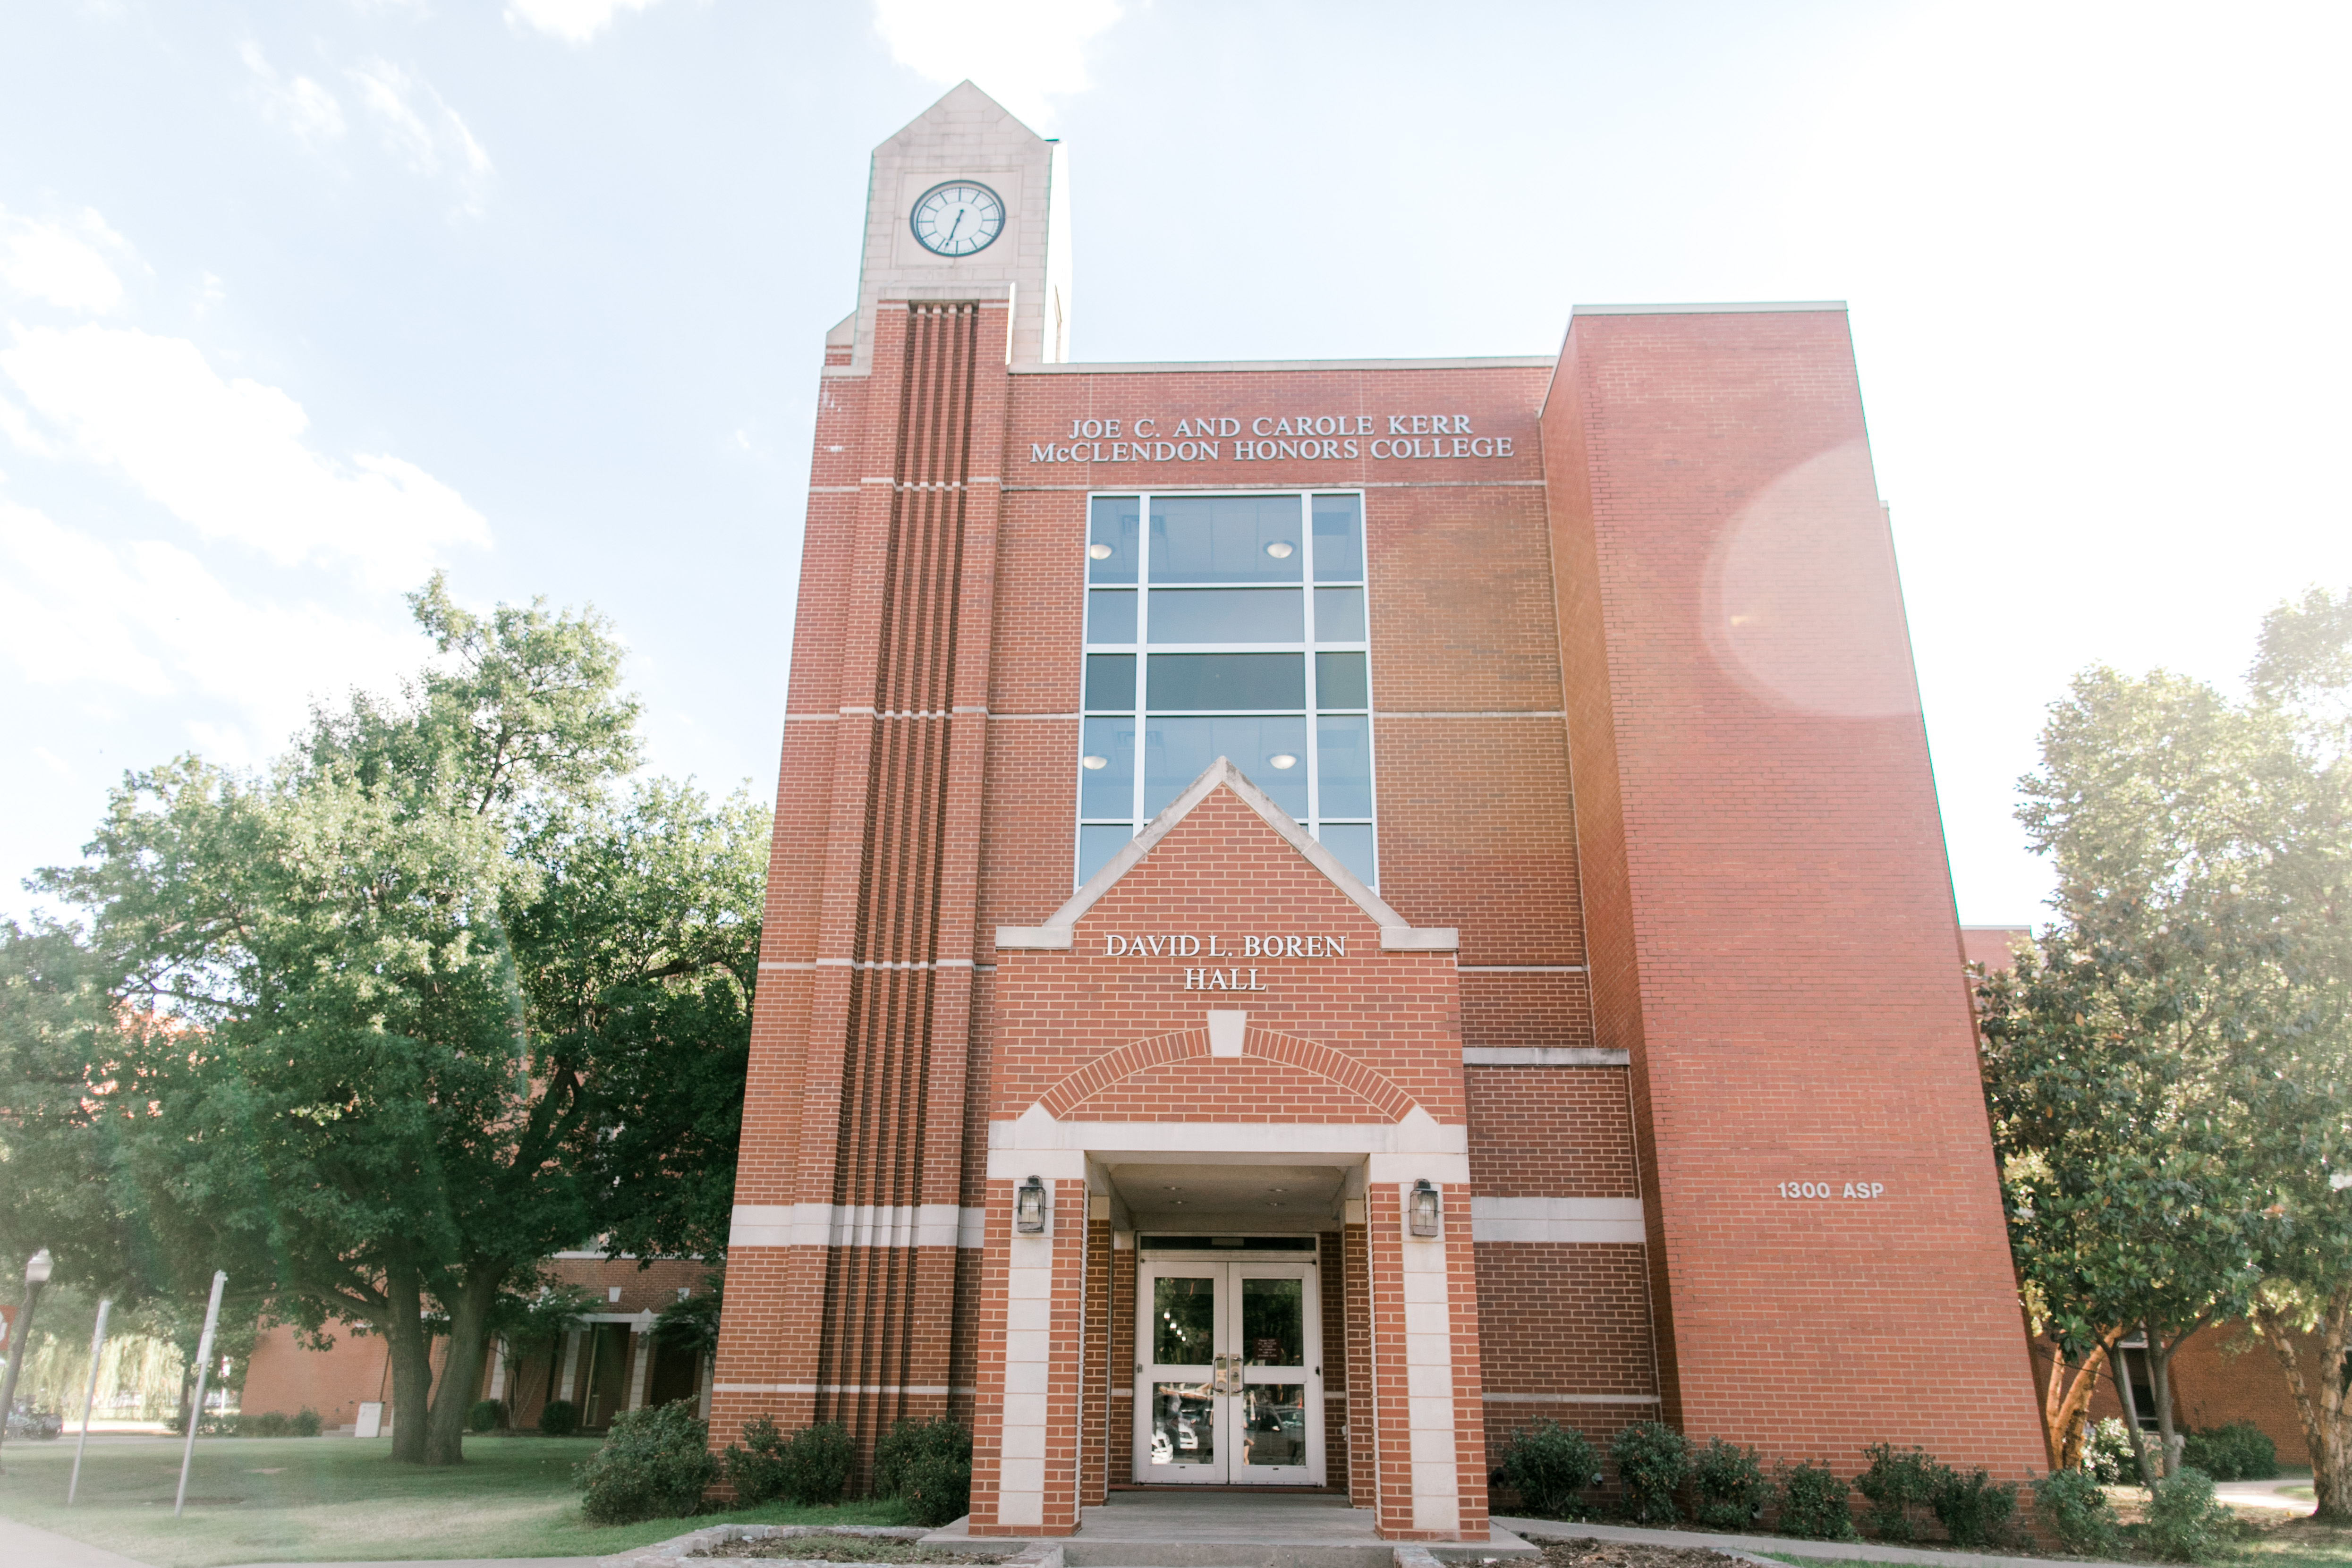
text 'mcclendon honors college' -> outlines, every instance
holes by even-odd
[[[1880,1440],[2019,1478],[2043,1454],[1979,1082],[1958,935],[1885,511],[1877,497],[1845,313],[1834,303],[1577,308],[1556,358],[1074,364],[1066,156],[966,83],[876,151],[856,309],[826,337],[723,1321],[710,1394],[714,1442],[755,1418],[844,1421],[866,1448],[896,1419],[952,1414],[974,1429],[973,1534],[1066,1534],[1109,1490],[1141,1485],[1316,1487],[1347,1494],[1394,1540],[1483,1540],[1491,1452],[1538,1418],[1607,1437],[1636,1419],[1841,1467]]]

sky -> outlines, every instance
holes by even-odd
[[[441,569],[462,601],[593,602],[625,637],[656,771],[772,794],[822,334],[853,307],[869,150],[966,76],[1070,151],[1074,358],[1086,361],[1552,354],[1576,303],[1845,299],[1882,495],[1890,506],[1962,921],[2037,921],[2050,880],[2011,815],[2048,705],[2091,663],[2238,681],[2265,610],[2312,585],[2352,587],[2352,507],[2346,501],[2352,7],[1958,4],[1315,5],[1264,0],[0,0],[0,915],[39,907],[17,879],[77,856],[123,774],[187,752],[249,769],[280,752],[313,702],[393,685],[426,657],[402,596]]]

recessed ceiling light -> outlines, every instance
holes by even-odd
[[[1271,1192],[1277,1194],[1282,1194],[1286,1193],[1287,1188],[1284,1186],[1274,1186],[1267,1189]]]
[[[1163,1186],[1163,1191],[1173,1192],[1178,1192],[1183,1190],[1181,1186],[1171,1185],[1167,1185]]]
[[[1090,558],[1097,560],[1107,559],[1113,554],[1113,548],[1107,544],[1097,542],[1090,545],[1087,552]]]
[[[1276,540],[1269,543],[1265,547],[1265,554],[1277,560],[1288,559],[1294,552],[1295,547],[1292,543],[1283,540]]]
[[[1082,766],[1088,770],[1100,770],[1108,766],[1108,757],[1101,755],[1089,754],[1082,757]]]
[[[1271,766],[1279,770],[1286,770],[1296,766],[1298,760],[1297,755],[1286,753],[1276,753],[1268,758]]]

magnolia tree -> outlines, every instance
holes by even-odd
[[[34,885],[84,910],[88,925],[7,932],[9,973],[37,960],[56,981],[19,1001],[1,991],[0,1040],[31,1041],[0,1062],[0,1136],[88,1173],[96,1198],[67,1183],[11,1223],[48,1228],[63,1260],[96,1206],[90,1268],[124,1270],[141,1251],[221,1268],[315,1335],[351,1323],[386,1340],[395,1406],[395,1458],[453,1464],[489,1335],[538,1285],[537,1260],[602,1236],[615,1253],[715,1256],[723,1240],[756,960],[767,826],[763,809],[657,781],[635,783],[636,705],[618,689],[619,646],[600,618],[506,606],[479,618],[456,605],[437,578],[410,601],[438,654],[391,703],[360,696],[317,715],[298,749],[261,777],[241,777],[187,758],[125,780],[80,865],[42,873]],[[449,1337],[436,1387],[430,1341]]]
[[[2180,1340],[2210,1322],[2242,1318],[2277,1355],[2302,1411],[2322,1517],[2352,1521],[2352,1415],[2345,1405],[2347,1333],[2352,1328],[2352,933],[2346,900],[2352,846],[2352,597],[2316,592],[2268,616],[2244,700],[2162,671],[2137,679],[2094,668],[2054,709],[2019,815],[2057,873],[2056,921],[2013,972],[1981,986],[1987,1096],[2009,1198],[2012,1243],[2029,1309],[2060,1350],[2044,1394],[2056,1464],[2079,1456],[2081,1419],[2103,1359],[2126,1333],[2146,1330],[2161,1430],[2172,1433],[2168,1364]]]

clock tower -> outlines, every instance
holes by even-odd
[[[828,350],[850,349],[849,373],[863,376],[870,371],[876,311],[881,300],[1010,298],[1011,322],[1008,364],[1059,363],[1066,360],[1071,289],[1066,154],[1059,142],[1038,136],[967,79],[875,150],[872,162],[857,310],[827,335]]]

